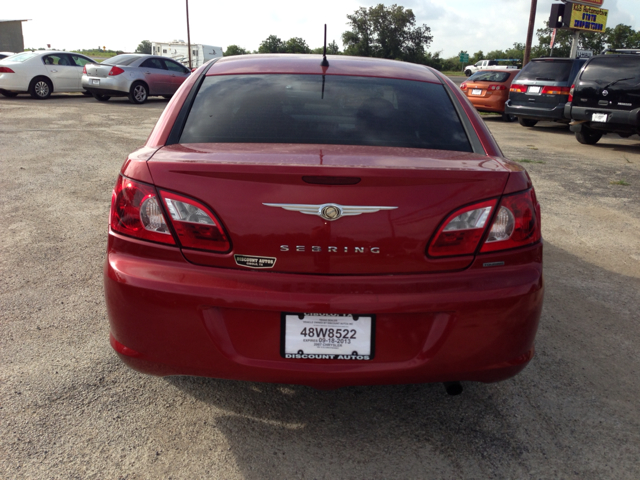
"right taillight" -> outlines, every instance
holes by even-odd
[[[83,66],[83,69],[82,74],[86,75],[87,73],[86,66],[87,65]]]
[[[481,253],[492,252],[525,246],[540,241],[541,237],[540,207],[535,195],[533,188],[526,191],[503,197],[500,202],[486,239],[480,251]]]
[[[575,84],[573,84],[570,89],[569,93],[568,102],[572,102],[573,100],[574,92],[575,88]]]
[[[121,74],[124,73],[124,70],[116,66],[113,66],[110,71],[109,70],[108,76],[116,76]]]
[[[524,85],[514,84],[512,84],[510,88],[510,92],[522,93],[526,93],[528,87]]]
[[[441,257],[476,254],[482,238],[484,241],[478,253],[484,253],[521,247],[538,242],[541,238],[540,208],[535,196],[533,188],[525,191],[503,197],[498,204],[496,199],[482,202],[465,207],[454,212],[445,220],[427,249],[428,255],[432,257]]]

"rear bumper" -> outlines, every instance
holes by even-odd
[[[507,99],[504,95],[496,94],[492,95],[482,96],[475,96],[469,95],[468,98],[472,104],[478,111],[487,112],[505,113],[505,102]]]
[[[351,385],[417,383],[463,380],[493,382],[509,378],[523,369],[533,356],[533,344],[543,301],[542,244],[506,253],[483,256],[465,271],[442,274],[358,276],[302,275],[196,266],[186,262],[178,250],[170,247],[153,246],[110,234],[108,253],[104,271],[105,291],[113,345],[125,363],[142,372],[158,375],[195,375],[264,382],[302,384],[322,388],[334,388]],[[371,313],[376,315],[374,360],[368,361],[285,359],[280,356],[281,327],[280,319],[282,312]],[[483,263],[505,261],[504,267],[484,267]]]
[[[580,121],[586,122],[590,128],[612,131],[622,131],[637,132],[640,128],[640,108],[628,111],[622,110],[615,110],[603,108],[587,107],[575,107],[571,103],[567,103],[564,108],[564,112],[565,118]],[[593,113],[602,113],[608,116],[607,122],[591,122]],[[581,124],[572,126],[572,130],[577,131],[581,130]]]
[[[505,105],[505,113],[519,117],[520,117],[542,121],[568,122],[564,115],[564,104],[559,104],[551,108],[541,108],[519,105],[514,105],[508,100]]]
[[[130,87],[132,82],[124,74],[105,78],[99,77],[93,77],[86,75],[82,75],[81,84],[82,88],[92,93],[113,96],[123,96],[128,95]],[[100,82],[97,84],[93,82]]]

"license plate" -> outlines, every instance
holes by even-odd
[[[542,87],[538,86],[530,86],[528,89],[528,93],[533,93],[537,94],[541,93],[541,91]]]
[[[608,116],[607,114],[599,113],[595,113],[593,114],[592,115],[592,121],[595,122],[607,122],[608,118]]]
[[[480,89],[473,89],[471,93],[473,94],[471,95],[482,95],[482,90]]]
[[[94,79],[92,80],[92,84],[99,84],[100,82],[100,80]]]
[[[348,360],[371,360],[374,356],[375,315],[296,313],[282,313],[281,322],[281,355],[288,359]]]

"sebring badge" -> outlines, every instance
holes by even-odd
[[[336,204],[323,204],[319,205],[299,204],[285,204],[263,203],[265,206],[282,208],[289,211],[296,211],[305,214],[312,215],[316,215],[328,221],[334,221],[344,216],[354,216],[366,213],[374,213],[383,210],[391,210],[399,208],[394,206],[347,206]]]

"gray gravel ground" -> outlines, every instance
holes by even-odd
[[[126,154],[142,144],[167,102],[155,100],[138,107],[117,98],[105,104],[80,96],[60,95],[48,100],[0,99],[0,479],[105,478],[114,479],[173,478],[298,478],[567,479],[640,479],[640,323],[640,138],[605,137],[597,146],[580,146],[566,128],[545,124],[530,130],[489,117],[487,122],[508,157],[527,164],[542,204],[545,245],[546,296],[535,359],[521,375],[499,384],[466,384],[463,396],[447,397],[440,384],[349,388],[321,392],[309,388],[193,378],[155,378],[124,368],[108,345],[108,327],[102,293],[102,274],[111,188]]]

